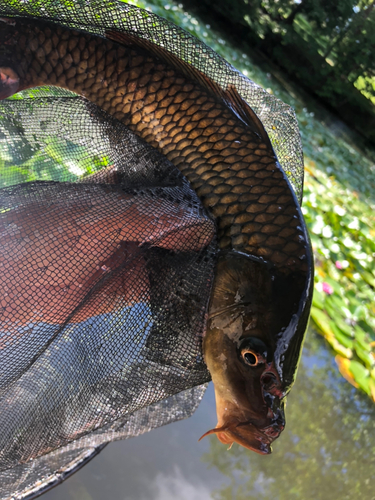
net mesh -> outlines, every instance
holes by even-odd
[[[202,358],[201,344],[214,271],[216,250],[215,227],[191,186],[174,165],[112,117],[84,99],[64,90],[51,87],[26,91],[0,103],[0,483],[0,498],[32,498],[56,485],[98,453],[107,442],[132,436],[190,415],[198,405],[210,377]],[[262,120],[283,167],[301,200],[303,176],[301,144],[293,111],[232,68],[222,58],[185,31],[152,14],[126,4],[111,2],[16,2],[11,0],[0,3],[0,16],[40,17],[100,35],[110,28],[130,32],[167,48],[181,59],[188,61],[224,88],[233,83]]]
[[[80,99],[68,97],[41,97],[34,100],[6,101],[0,105],[7,119],[1,122],[4,157],[11,155],[2,170],[1,180],[5,184],[18,183],[2,188],[0,197],[1,267],[0,287],[2,291],[0,348],[0,447],[1,491],[4,498],[11,494],[14,477],[26,475],[30,484],[43,478],[42,485],[49,484],[45,458],[37,468],[35,459],[72,441],[115,422],[174,394],[206,382],[210,378],[201,356],[201,340],[212,279],[215,253],[215,228],[188,182],[170,162],[96,107]],[[152,411],[152,425],[142,423],[134,434],[184,416],[197,402],[196,391],[192,400],[185,397],[171,413]],[[26,156],[30,158],[29,176],[39,180],[20,183]],[[97,165],[97,172],[87,173],[86,165]],[[77,461],[84,451],[78,449]]]
[[[220,85],[225,90],[232,84],[241,96],[245,99],[261,120],[271,140],[279,161],[295,190],[297,197],[301,204],[303,184],[303,156],[300,135],[294,110],[243,75],[209,47],[186,31],[164,19],[152,13],[118,1],[114,2],[96,0],[72,2],[57,0],[42,2],[35,0],[20,2],[16,0],[4,0],[0,6],[0,16],[18,16],[45,19],[57,22],[62,25],[83,30],[89,33],[103,36],[112,29],[123,32],[128,32],[165,48],[180,59],[189,63]],[[54,95],[67,92],[54,89]]]
[[[5,500],[30,500],[46,492],[50,489],[60,484],[92,459],[110,442],[138,436],[153,429],[191,416],[198,406],[206,388],[205,384],[179,393],[159,402],[154,403],[101,428],[86,435],[56,450],[36,458],[32,463],[19,464],[0,473],[1,493],[1,498]]]

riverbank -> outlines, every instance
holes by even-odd
[[[208,0],[183,0],[182,5],[191,12],[200,17],[203,22],[207,22],[230,38],[232,45],[237,45],[247,52],[256,52],[260,59],[266,59],[287,75],[289,79],[310,95],[318,99],[330,111],[365,138],[373,147],[375,143],[375,107],[370,99],[366,98],[343,74],[336,70],[332,61],[322,56],[318,49],[320,44],[315,41],[319,34],[313,32],[312,27],[304,17],[297,17],[289,24],[279,13],[273,21],[265,8],[260,9],[255,6],[246,5],[240,2],[228,8],[225,2],[212,3]],[[320,41],[324,47],[323,37]]]

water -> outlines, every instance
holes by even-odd
[[[109,444],[93,461],[63,484],[45,495],[44,500],[97,500],[107,498],[126,500],[204,500],[208,499],[243,500],[250,498],[288,500],[292,499],[313,500],[351,499],[355,496],[365,500],[375,499],[375,407],[368,398],[351,387],[338,373],[331,353],[314,331],[310,328],[304,349],[296,383],[289,397],[286,410],[287,426],[279,439],[274,443],[272,456],[261,456],[235,445],[228,451],[213,435],[198,443],[198,438],[216,423],[213,387],[210,385],[197,412],[189,419],[153,431],[140,437]]]

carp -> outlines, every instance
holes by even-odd
[[[223,88],[191,65],[161,47],[134,34],[109,29],[103,37],[45,21],[16,18],[2,18],[0,24],[0,100],[22,90],[45,85],[62,87],[84,97],[118,120],[171,161],[188,180],[216,225],[218,248],[216,270],[208,311],[207,329],[203,341],[203,356],[214,382],[218,422],[217,427],[204,434],[216,434],[221,442],[230,445],[234,442],[262,454],[270,453],[272,442],[285,427],[284,402],[294,380],[311,303],[313,266],[310,240],[296,196],[276,156],[262,123],[233,85]]]

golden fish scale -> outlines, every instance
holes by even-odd
[[[222,101],[163,62],[147,55],[140,49],[119,45],[108,40],[58,27],[38,26],[29,26],[20,38],[17,48],[30,62],[24,74],[29,85],[57,85],[82,95],[112,115],[161,152],[180,169],[190,182],[205,206],[217,221],[219,248],[234,249],[267,259],[281,267],[305,270],[305,243],[297,204],[283,173],[263,140],[239,119]]]

